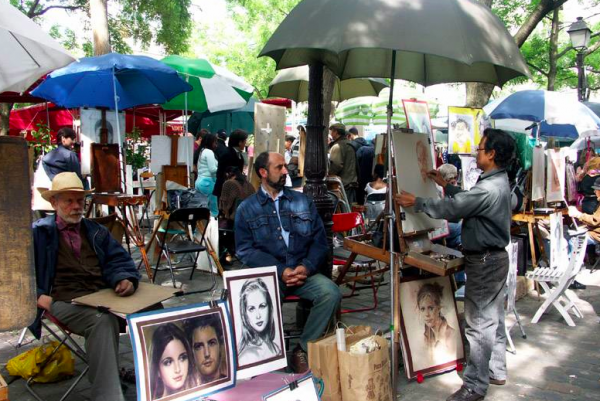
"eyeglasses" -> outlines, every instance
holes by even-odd
[[[481,151],[485,151],[485,148],[477,148],[476,150],[477,152]]]

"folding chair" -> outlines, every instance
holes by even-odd
[[[52,352],[44,362],[40,368],[40,373],[43,368],[51,359],[54,354],[59,350],[61,346],[65,346],[79,359],[85,364],[85,367],[79,375],[77,375],[74,381],[60,399],[60,401],[64,401],[71,393],[85,375],[87,374],[89,367],[86,353],[73,338],[70,330],[55,317],[48,312],[46,310],[42,316],[42,327],[49,332],[51,336],[59,342],[59,344]],[[26,383],[26,388],[31,395],[38,401],[44,401],[36,391],[33,388],[35,376],[31,376]],[[51,328],[48,322],[54,323],[59,332],[59,334]],[[23,338],[23,334],[19,341],[19,347]]]
[[[568,288],[575,278],[583,265],[587,241],[587,232],[579,233],[572,237],[572,244],[573,248],[566,267],[564,265],[553,267],[539,267],[526,274],[527,277],[539,283],[547,296],[547,298],[537,311],[532,319],[532,323],[536,324],[550,306],[554,306],[564,318],[568,325],[574,327],[575,324],[569,313],[572,310],[575,316],[579,318],[583,317],[581,312],[574,302],[579,298],[571,291]]]
[[[182,228],[175,231],[186,239],[174,239],[168,240],[167,234],[162,241],[158,240],[161,254],[165,256],[174,288],[176,288],[176,283],[174,273],[175,269],[191,268],[190,280],[192,279],[200,252],[207,251],[207,245],[205,236],[207,227],[210,220],[210,211],[206,208],[183,208],[173,211],[169,216],[168,221],[164,233],[169,234],[172,227],[175,226]],[[174,267],[170,257],[173,255],[184,255],[187,254],[196,254],[192,258],[192,265],[178,266]],[[199,220],[205,223],[200,225],[201,234],[199,242],[195,242],[192,236],[193,231],[197,228]],[[211,291],[216,285],[216,281],[214,275],[210,256],[208,259],[212,278],[212,286],[208,289],[203,291]],[[155,268],[152,282],[154,282],[158,271],[161,260],[159,256]]]

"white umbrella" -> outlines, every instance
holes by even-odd
[[[76,60],[60,44],[53,39],[39,26],[16,8],[5,1],[0,1],[0,47],[3,55],[0,59],[0,92],[8,91],[23,92],[41,77],[49,72],[67,65]]]

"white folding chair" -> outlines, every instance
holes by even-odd
[[[556,266],[546,267],[538,267],[531,272],[527,273],[527,277],[539,283],[547,297],[532,319],[532,323],[537,323],[541,317],[551,305],[555,307],[563,317],[569,326],[575,327],[575,323],[569,313],[572,311],[575,316],[579,318],[584,317],[575,303],[578,298],[572,291],[568,290],[568,288],[582,268],[585,255],[585,251],[587,242],[587,232],[580,232],[573,236],[573,248],[568,262],[564,260]]]

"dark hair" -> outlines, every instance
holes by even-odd
[[[165,387],[163,381],[160,376],[160,360],[165,349],[171,341],[178,340],[182,343],[186,351],[188,358],[188,370],[186,380],[186,385],[188,389],[196,386],[195,375],[196,368],[191,347],[182,330],[173,323],[167,323],[158,327],[154,332],[152,336],[151,349],[150,348],[151,358],[150,371],[152,391],[152,399],[157,399],[165,396]]]
[[[198,140],[200,138],[204,138],[207,134],[211,134],[210,133],[207,129],[203,128],[196,134],[195,139]]]
[[[228,146],[231,148],[235,147],[239,147],[239,144],[247,139],[249,135],[246,131],[239,129],[235,129],[231,134],[229,138]]]
[[[260,169],[263,168],[267,170],[268,172],[269,160],[269,152],[262,152],[254,161],[254,169],[259,178],[261,178]]]
[[[260,339],[266,344],[271,351],[276,352],[277,349],[274,345],[276,330],[274,315],[273,303],[267,287],[262,278],[257,278],[246,281],[242,287],[240,293],[240,312],[242,324],[242,336],[238,348],[238,356],[244,350],[246,346]],[[263,294],[267,303],[269,314],[266,325],[262,333],[256,332],[248,320],[246,312],[247,306],[247,297],[249,293],[257,290]]]
[[[216,134],[217,135],[219,139],[226,140],[227,138],[227,133],[225,129],[219,129]]]
[[[487,138],[485,142],[485,151],[488,152],[494,149],[495,153],[494,163],[501,168],[506,168],[513,159],[515,150],[515,143],[512,137],[507,133],[502,130],[490,128],[486,128],[482,137]]]
[[[306,130],[304,126],[303,125],[299,125],[295,128],[298,130],[302,132],[306,133]]]
[[[348,132],[354,135],[358,135],[358,129],[355,127],[353,127],[349,129]]]
[[[246,178],[242,171],[237,167],[235,166],[227,166],[225,170],[225,176],[232,175],[234,176],[236,180],[242,183],[246,181]]]
[[[199,149],[210,149],[212,152],[215,142],[216,144],[217,138],[214,134],[213,134],[208,133],[204,136],[200,145]]]
[[[376,176],[378,178],[383,179],[384,177],[384,165],[382,164],[377,164],[374,169],[374,176]]]
[[[290,141],[288,142],[294,142],[296,138],[292,135],[286,135],[285,140],[286,142]]]
[[[65,127],[60,129],[57,133],[57,144],[61,144],[62,137],[63,138],[70,138],[74,140],[76,139],[76,133],[73,129],[68,127]]]
[[[340,123],[338,123],[331,125],[329,128],[329,130],[334,130],[342,137],[346,135],[345,125]]]
[[[470,130],[470,124],[465,119],[459,118],[457,119],[451,123],[451,127],[454,128],[460,123],[464,123],[468,130],[469,128]]]
[[[183,323],[185,334],[191,344],[191,348],[193,348],[193,334],[196,329],[203,328],[212,327],[214,330],[218,340],[221,345],[224,343],[223,336],[223,330],[222,323],[217,313],[213,313],[190,319],[186,319]]]

